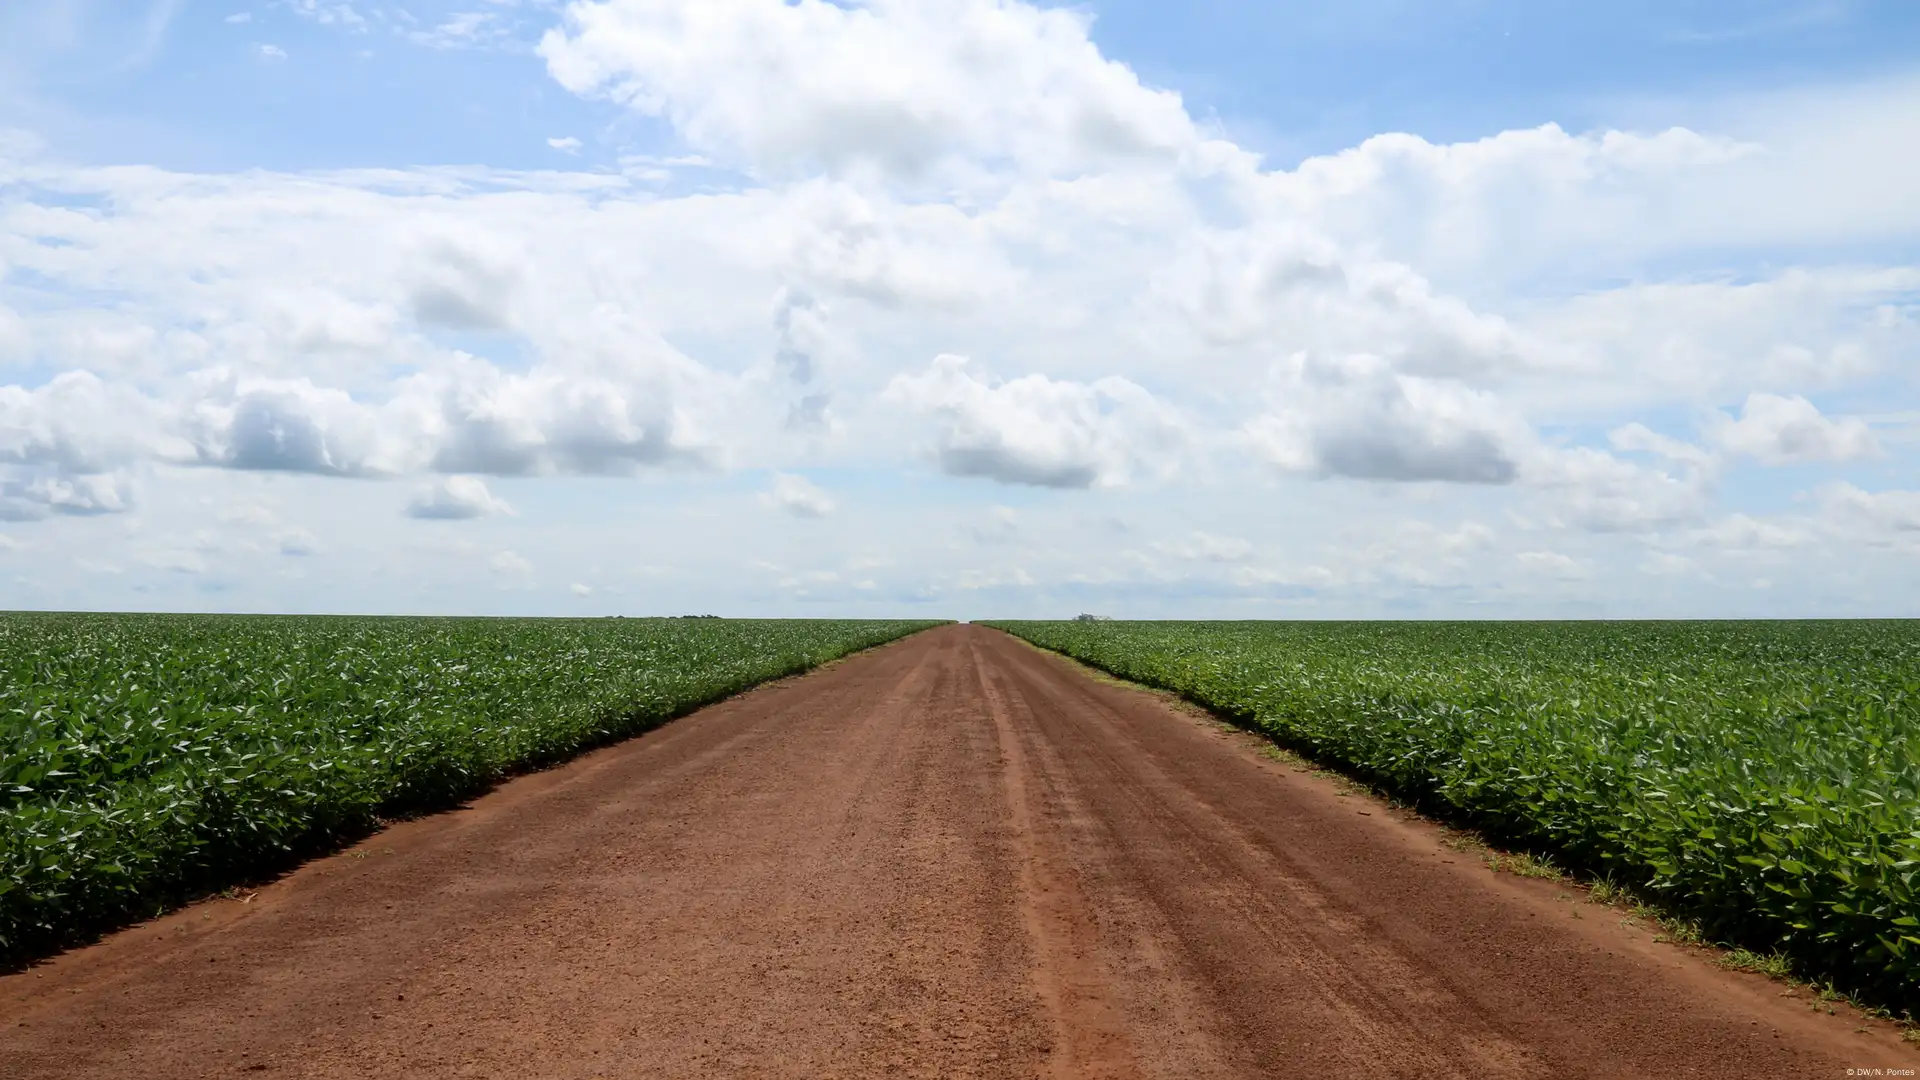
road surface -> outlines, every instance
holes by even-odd
[[[1252,739],[982,627],[935,630],[741,696],[557,769],[518,779],[458,810],[398,825],[242,898],[211,900],[0,981],[0,1077],[340,1077],[1817,1077],[1920,1065],[1892,1027],[1822,1010],[1760,977],[1722,971],[1559,885],[1495,873],[1426,824],[1260,752]]]

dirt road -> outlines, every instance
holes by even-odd
[[[394,1076],[585,1077],[905,1076],[1212,1077],[1844,1077],[1848,1068],[1914,1068],[1920,1056],[1889,1028],[1815,1010],[1761,978],[1724,972],[1552,884],[1497,873],[1442,844],[1439,831],[1259,753],[1248,739],[989,630],[960,626],[930,632],[708,709],[633,741],[509,784],[465,809],[396,826],[344,854],[316,862],[245,899],[213,900],[0,982],[0,1077]]]

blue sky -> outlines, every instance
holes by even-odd
[[[1444,143],[1553,121],[1575,129],[1625,122],[1658,105],[1684,112],[1690,103],[1783,87],[1909,74],[1920,38],[1920,9],[1890,0],[1778,0],[1596,4],[1478,0],[1243,3],[1213,0],[1177,5],[1130,0],[1072,7],[1093,15],[1093,42],[1155,85],[1178,89],[1196,115],[1214,120],[1283,166],[1309,154],[1335,152],[1383,131],[1407,131]],[[301,14],[298,7],[180,1],[139,5],[68,1],[12,14],[10,123],[41,122],[51,145],[74,160],[117,164],[127,158],[182,169],[287,168],[476,163],[514,169],[552,166],[548,132],[575,129],[602,155],[669,142],[672,132],[555,87],[531,47],[554,20],[553,11],[461,2],[386,8],[366,4],[365,26]],[[498,19],[485,47],[462,46],[449,34],[437,46],[411,40],[475,8]],[[261,45],[289,51],[285,63],[258,54]]]
[[[1602,4],[1376,0],[1339,5],[1111,2],[1042,9],[1014,1],[462,0],[394,6],[345,0],[138,4],[67,0],[0,13],[0,582],[6,607],[573,612],[1231,615],[1235,617],[1912,614],[1920,595],[1920,201],[1920,8],[1861,0]]]

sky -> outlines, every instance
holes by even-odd
[[[1351,3],[938,0],[53,0],[0,6],[0,608],[541,615],[1326,618],[1838,617],[1920,615],[1920,138],[1920,7],[1900,0],[1355,0]]]

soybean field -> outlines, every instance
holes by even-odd
[[[1297,749],[1335,763],[1433,811],[1460,818],[1638,892],[1699,923],[1713,939],[1787,956],[1802,971],[1898,1008],[1920,1001],[1920,624],[1913,621],[1600,623],[1071,622],[998,622],[999,628],[1129,680],[1168,689]]]
[[[514,770],[540,765],[633,733],[735,692],[934,625],[896,621],[660,619],[473,619],[45,614],[0,615],[0,962],[16,963],[363,833],[383,817],[446,806]]]

